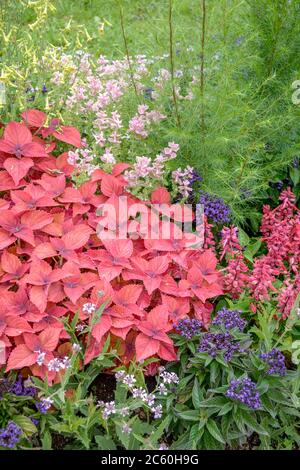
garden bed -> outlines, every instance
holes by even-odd
[[[300,304],[299,114],[297,65],[300,11],[298,1],[200,1],[134,2],[125,0],[111,7],[109,2],[80,0],[69,9],[69,0],[37,1],[4,6],[0,86],[0,437],[0,449],[135,451],[268,450],[299,450],[300,440]]]

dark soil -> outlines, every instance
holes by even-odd
[[[52,433],[51,438],[52,436],[52,448],[55,450],[64,450],[66,446],[72,442],[72,439],[68,438],[57,433]]]
[[[91,390],[99,401],[109,402],[114,400],[114,394],[116,387],[116,380],[114,376],[115,375],[102,373],[101,372],[91,385]],[[145,377],[146,385],[149,392],[151,392],[155,389],[156,385],[156,378],[153,376]]]
[[[99,374],[92,384],[91,389],[94,393],[96,397],[99,401],[109,402],[114,400],[114,394],[116,387],[116,380],[113,374],[107,374],[101,373],[103,374]]]

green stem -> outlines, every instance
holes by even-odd
[[[169,0],[169,16],[168,20],[169,24],[169,47],[170,65],[171,81],[172,87],[173,105],[174,103],[175,114],[178,127],[181,127],[181,122],[178,109],[178,105],[175,86],[174,71],[175,68],[174,63],[173,41],[173,0]]]
[[[121,28],[122,34],[125,50],[127,60],[130,74],[131,81],[134,89],[137,100],[140,101],[137,87],[134,76],[134,72],[130,58],[128,44],[126,35],[125,31],[124,20],[124,15],[123,8],[121,2],[122,1],[119,1],[120,19]]]

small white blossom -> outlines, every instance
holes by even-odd
[[[96,309],[96,305],[92,303],[87,303],[83,305],[83,312],[85,312],[89,314],[90,314],[94,313]]]
[[[120,408],[119,412],[122,417],[125,417],[129,415],[130,411],[128,407],[125,407],[121,409]]]
[[[127,424],[124,424],[122,427],[122,432],[125,434],[130,434],[132,432],[132,428]]]
[[[110,401],[112,402],[105,403],[104,408],[102,412],[102,415],[104,419],[106,419],[111,415],[116,413],[115,401],[114,403],[114,401]]]
[[[39,351],[35,351],[39,354],[38,355],[36,362],[39,366],[42,366],[44,363],[45,358],[46,354],[45,352]]]
[[[72,346],[72,350],[75,352],[80,352],[82,349],[81,345],[77,343],[73,343]]]
[[[153,413],[153,417],[154,419],[158,419],[162,417],[162,405],[158,405],[156,406],[151,408],[151,412]]]

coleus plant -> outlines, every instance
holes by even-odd
[[[109,334],[117,346],[120,359],[125,363],[134,358],[139,362],[154,356],[166,361],[177,359],[173,342],[167,334],[180,319],[190,316],[201,320],[204,325],[208,324],[212,305],[209,300],[223,293],[221,274],[217,270],[217,257],[207,245],[202,249],[189,249],[184,242],[184,235],[179,241],[174,238],[179,229],[173,220],[169,240],[146,237],[140,215],[149,213],[151,201],[140,201],[126,190],[127,182],[121,173],[129,167],[121,162],[114,165],[110,175],[99,168],[95,170],[90,180],[78,188],[73,186],[70,176],[74,169],[67,159],[67,151],[56,156],[57,140],[80,147],[80,133],[74,128],[53,121],[46,127],[47,115],[36,110],[29,110],[22,114],[23,121],[7,123],[0,144],[0,257],[0,291],[2,300],[0,310],[0,340],[6,345],[7,359],[6,370],[28,368],[35,376],[48,377],[49,382],[58,378],[55,370],[46,368],[49,362],[66,354],[71,348],[71,339],[64,326],[64,319],[78,318],[76,330],[86,347],[84,361],[88,363],[99,354]],[[118,209],[121,196],[126,197],[129,213],[126,222],[125,237],[111,240],[104,236],[109,227],[109,222],[98,209],[107,204]],[[165,210],[171,205],[170,196],[164,188],[159,188],[152,194],[152,202],[164,204],[157,218],[157,233],[161,233]],[[191,222],[193,215],[188,213],[187,217]],[[102,304],[101,315],[96,316]],[[104,231],[99,233],[99,223]]]

